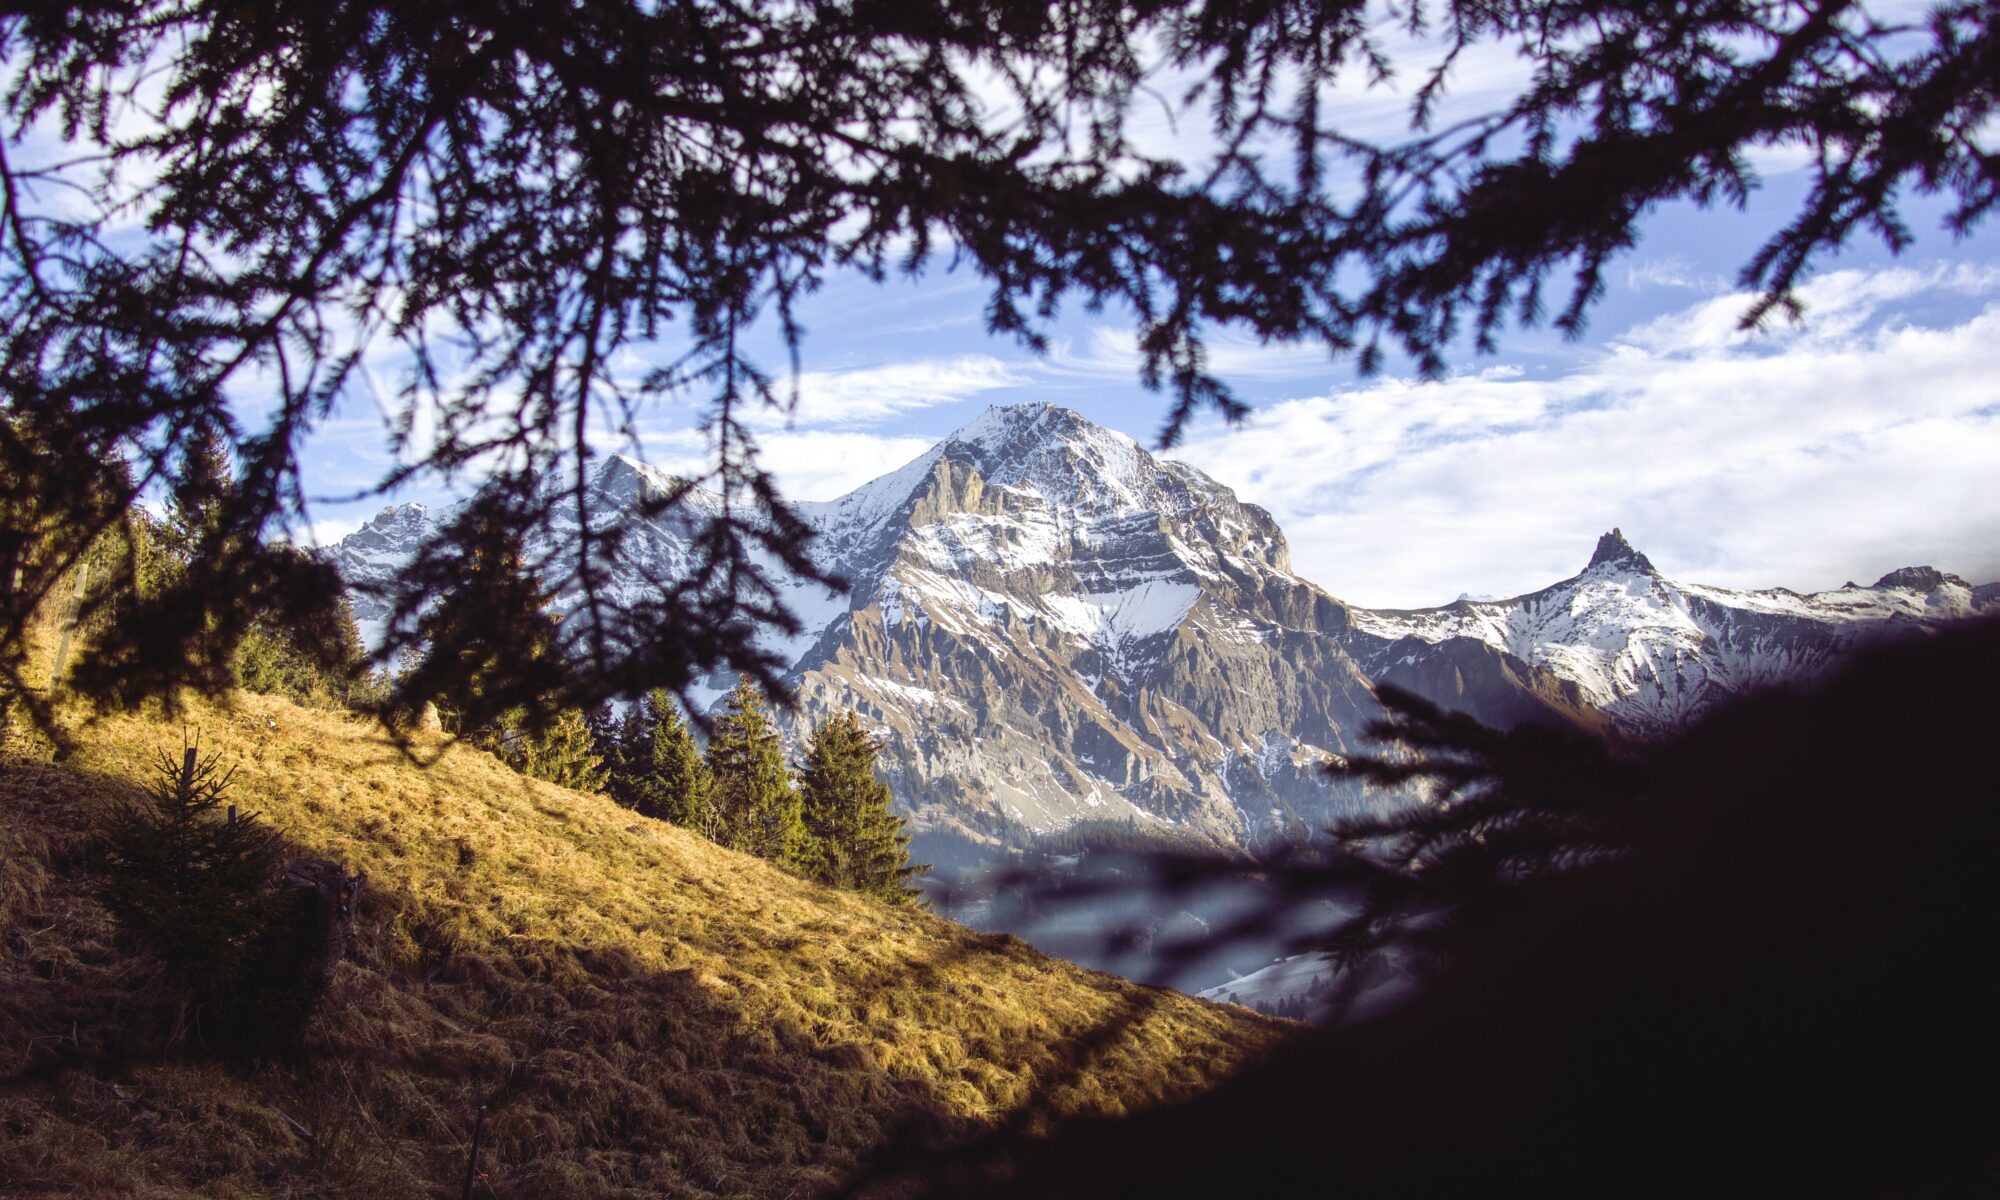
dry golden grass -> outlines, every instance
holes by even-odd
[[[243,695],[227,709],[197,705],[189,714],[205,744],[239,766],[231,797],[310,854],[336,859],[369,878],[357,941],[296,1062],[226,1067],[165,1044],[166,1006],[141,961],[123,955],[90,891],[86,849],[93,810],[148,778],[156,749],[179,747],[180,725],[118,716],[76,730],[76,751],[59,765],[18,755],[0,772],[0,1193],[110,1196],[458,1196],[478,1108],[487,1106],[478,1196],[802,1196],[829,1192],[897,1139],[935,1145],[1009,1121],[1029,1127],[1079,1113],[1111,1114],[1200,1091],[1282,1036],[1280,1024],[1052,961],[1022,944],[805,882],[609,803],[524,778],[482,753],[454,747],[420,770],[358,719]]]

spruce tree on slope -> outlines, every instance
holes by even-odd
[[[229,627],[211,616],[203,625],[201,656],[226,666],[235,683],[249,691],[282,696],[302,704],[345,704],[362,670],[365,655],[347,596],[342,592],[327,608],[315,597],[307,604],[291,604],[282,596],[261,604],[248,604],[248,626]],[[182,583],[200,560],[224,558],[245,552],[246,535],[230,519],[231,506],[242,502],[229,444],[221,424],[204,420],[191,431],[181,452],[181,467],[169,490],[166,519],[156,526],[158,550],[150,564],[133,563],[143,593],[156,594],[163,583]],[[274,545],[259,551],[309,572],[311,557],[295,547]]]
[[[677,824],[716,837],[711,795],[714,783],[707,764],[671,693],[657,688],[629,710],[619,733],[618,764],[612,792],[620,802],[647,816]]]
[[[188,434],[180,454],[181,467],[169,491],[164,541],[170,554],[184,562],[202,551],[204,542],[222,535],[223,506],[235,483],[229,449],[221,428],[213,421],[202,421]]]
[[[609,715],[605,721],[593,723],[593,732],[610,773],[604,790],[617,802],[628,808],[638,809],[636,789],[643,770],[643,763],[649,757],[651,734],[643,703],[625,707],[623,714]]]
[[[800,779],[801,808],[809,840],[808,873],[819,881],[902,905],[916,902],[922,893],[909,884],[929,866],[910,864],[904,821],[891,812],[889,788],[875,776],[874,767],[879,748],[851,708],[814,728]]]
[[[763,694],[746,674],[728,697],[725,713],[716,719],[706,761],[714,780],[712,794],[715,817],[715,840],[730,848],[764,857],[790,870],[800,870],[809,855],[798,795],[792,785],[779,734],[765,710]]]
[[[600,754],[586,715],[578,710],[562,710],[544,730],[510,729],[501,735],[498,750],[500,757],[520,773],[578,791],[593,792],[604,788],[610,773]]]
[[[101,818],[97,839],[103,867],[99,896],[121,931],[162,964],[168,980],[198,1003],[218,998],[237,985],[271,912],[271,885],[282,864],[282,847],[270,826],[225,808],[222,798],[234,773],[188,744],[179,763],[161,752],[147,801],[115,803]]]
[[[586,711],[559,703],[558,619],[548,611],[549,594],[524,567],[519,539],[501,537],[484,543],[477,551],[431,566],[480,583],[475,589],[448,597],[419,616],[425,647],[398,679],[410,696],[435,697],[449,731],[498,756],[519,772],[576,790],[593,791],[605,785],[607,774]],[[475,506],[458,519],[478,522],[489,517]],[[401,726],[414,726],[416,713],[404,713]]]

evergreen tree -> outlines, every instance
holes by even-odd
[[[607,771],[605,790],[610,792],[622,770],[623,754],[621,746],[625,724],[630,716],[629,710],[622,718],[608,702],[590,710],[584,717],[596,752],[600,757]]]
[[[247,624],[232,629],[211,618],[203,631],[204,656],[227,663],[236,684],[250,691],[281,696],[302,704],[343,705],[361,675],[365,656],[348,597],[342,591],[328,604],[297,605],[282,597],[247,606]],[[140,594],[154,596],[167,587],[185,584],[198,563],[242,555],[248,542],[229,510],[241,500],[228,441],[219,422],[203,421],[190,431],[180,451],[180,469],[170,487],[165,521],[149,522],[152,546],[142,548],[134,537],[133,571]],[[262,550],[278,561],[306,564],[311,558],[293,546],[275,545]]]
[[[187,436],[180,448],[180,468],[169,491],[164,541],[170,554],[185,563],[203,552],[205,543],[222,535],[224,508],[236,482],[227,439],[216,421],[202,421]]]
[[[298,703],[319,706],[349,706],[364,702],[376,681],[366,678],[365,655],[349,599],[342,595],[328,621],[309,630],[288,625],[271,614],[262,615],[248,628],[231,661],[241,686],[248,691],[283,696]]]
[[[237,984],[271,913],[272,883],[280,864],[280,846],[273,831],[248,816],[224,815],[222,798],[232,775],[188,745],[178,764],[162,753],[148,802],[121,804],[106,813],[98,833],[105,874],[99,896],[122,932],[162,964],[169,980],[199,1003],[223,995]]]
[[[520,539],[503,537],[441,564],[465,586],[411,615],[415,641],[424,648],[398,676],[385,713],[398,725],[413,726],[425,703],[436,703],[448,731],[494,749],[508,730],[518,730],[523,710],[541,711],[552,722],[566,705],[549,701],[560,682],[557,622],[548,611],[549,594],[522,569]],[[477,520],[481,515],[476,509],[460,516],[461,521]]]
[[[606,789],[620,803],[648,817],[672,822],[711,836],[713,823],[710,795],[713,783],[702,753],[670,693],[657,688],[629,709],[603,741],[611,773]]]
[[[578,791],[593,792],[604,788],[610,775],[586,715],[577,709],[562,710],[544,729],[506,728],[496,737],[496,753],[518,772]]]
[[[195,564],[241,551],[240,539],[232,536],[226,512],[235,486],[233,466],[223,428],[218,421],[204,419],[186,432],[179,445],[178,468],[168,490],[165,518],[155,526],[158,560],[154,565],[151,595],[188,587]],[[189,618],[190,658],[209,667],[210,678],[237,684],[236,658],[244,633],[231,634],[212,613]],[[240,630],[245,630],[260,614],[244,614]]]
[[[403,728],[415,726],[425,702],[435,703],[448,731],[496,754],[519,772],[580,791],[604,788],[610,773],[591,717],[561,694],[559,619],[549,611],[550,594],[523,568],[519,539],[503,537],[449,563],[466,586],[430,608],[410,616],[425,648],[395,680],[381,707]],[[475,506],[458,519],[483,522],[490,516]]]
[[[715,783],[702,753],[670,693],[656,688],[634,710],[642,714],[644,758],[636,763],[632,805],[643,814],[665,820],[714,836],[714,815],[711,798]]]
[[[905,821],[891,813],[889,788],[875,776],[874,766],[880,748],[851,709],[818,725],[813,731],[800,781],[802,815],[808,835],[806,869],[818,881],[900,904],[916,903],[921,894],[910,881],[930,868],[926,865],[910,865]]]
[[[713,779],[714,839],[726,846],[771,860],[788,869],[801,870],[808,842],[798,797],[786,766],[780,736],[765,709],[762,693],[746,674],[728,697],[725,713],[716,720],[705,760]]]
[[[609,714],[601,724],[593,720],[593,732],[597,736],[599,750],[609,770],[605,790],[618,804],[637,809],[636,785],[641,774],[640,764],[649,756],[651,733],[643,704],[631,704],[620,714]]]

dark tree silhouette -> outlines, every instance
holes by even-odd
[[[485,498],[468,506],[456,519],[459,536],[426,546],[409,569],[414,577],[437,581],[439,600],[431,604],[413,593],[392,620],[411,629],[410,644],[424,649],[411,657],[391,687],[386,709],[397,727],[417,726],[424,703],[436,702],[446,715],[449,731],[492,744],[510,730],[545,731],[565,710],[558,701],[564,673],[557,647],[558,622],[548,611],[549,592],[525,570],[509,512]]]
[[[224,432],[241,472],[201,568],[96,650],[119,669],[79,671],[80,683],[130,698],[217,677],[188,647],[244,597],[326,599],[329,579],[261,551],[270,533],[304,525],[296,456],[374,353],[402,366],[384,399],[400,457],[383,490],[422,472],[468,481],[514,537],[574,515],[577,535],[537,572],[584,595],[582,619],[565,624],[557,704],[584,710],[727,663],[775,689],[775,661],[751,639],[757,624],[792,625],[766,562],[810,576],[805,534],[759,464],[746,410],[793,397],[744,351],[746,331],[775,327],[797,358],[796,304],[832,270],[915,273],[944,257],[988,282],[987,325],[1037,348],[1064,300],[1131,311],[1145,383],[1169,391],[1166,442],[1202,407],[1241,412],[1203,352],[1211,329],[1322,345],[1371,369],[1393,350],[1436,372],[1461,338],[1487,348],[1507,323],[1544,320],[1551,289],[1567,290],[1552,320],[1575,332],[1644,214],[1669,199],[1737,204],[1756,183],[1750,150],[1802,146],[1815,162],[1800,208],[1742,268],[1762,318],[1823,253],[1865,229],[1900,247],[1909,192],[1942,194],[1960,231],[1992,210],[2000,171],[1990,147],[2000,49],[1992,4],[1954,0],[1899,28],[1854,3],[1709,0],[1680,4],[1411,0],[1391,11],[1450,51],[1412,90],[1409,134],[1373,142],[1341,128],[1326,86],[1340,74],[1389,75],[1386,29],[1359,0],[751,5],[600,0],[366,4],[350,0],[10,6],[0,16],[8,72],[0,143],[0,485],[63,531],[46,552],[0,551],[25,570],[17,593],[38,603],[138,493],[184,471],[177,446],[205,427]],[[593,446],[631,438],[635,412],[651,398],[691,394],[705,403],[713,450],[705,482],[724,495],[691,573],[629,596],[604,586],[619,545],[583,505]],[[1431,122],[1455,62],[1484,45],[1520,54],[1526,81],[1513,99],[1451,125]],[[1196,158],[1140,143],[1128,119],[1155,106],[1206,135]],[[404,596],[447,596],[478,585],[417,570],[398,585]],[[21,689],[17,623],[0,634],[0,662]]]
[[[191,659],[221,678],[224,672],[249,690],[283,695],[302,703],[343,702],[356,694],[364,656],[349,603],[341,596],[332,604],[282,605],[274,611],[257,612],[242,604],[250,622],[216,621],[191,644]],[[240,548],[224,540],[241,534],[231,532],[227,509],[236,479],[227,441],[218,427],[208,423],[193,431],[181,448],[181,465],[168,495],[165,521],[155,523],[145,514],[132,514],[129,536],[151,535],[157,550],[129,588],[104,588],[104,594],[127,607],[126,614],[108,613],[99,624],[115,629],[133,605],[142,605],[177,587],[190,571],[200,571],[202,562],[238,553]],[[277,561],[289,557],[302,576],[310,578],[315,566],[299,551],[273,547],[269,552]]]
[[[1615,747],[1575,730],[1526,724],[1502,733],[1389,684],[1375,689],[1387,716],[1367,726],[1366,736],[1394,748],[1391,753],[1354,756],[1334,770],[1418,798],[1383,815],[1350,817],[1330,831],[1341,851],[1323,871],[1357,902],[1326,947],[1349,986],[1358,986],[1369,958],[1393,947],[1424,963],[1448,954],[1463,934],[1460,917],[1491,905],[1497,895],[1616,858],[1629,849],[1641,805],[1649,796],[1644,751]],[[1335,1006],[1350,997],[1336,991]]]
[[[1343,830],[1355,852],[1318,870],[1369,899],[1351,945],[1409,946],[1420,963],[1421,985],[1401,1004],[1302,1035],[1264,1065],[1185,1107],[1074,1127],[1051,1140],[1007,1140],[955,1161],[925,1160],[919,1170],[933,1193],[1103,1197],[1291,1190],[1300,1179],[1366,1196],[1797,1194],[1869,1196],[1989,1194],[2000,1179],[2000,1042],[1990,1015],[2000,984],[1994,862],[2000,850],[2000,770],[1990,748],[2000,721],[2000,623],[1990,621],[1873,650],[1816,691],[1754,695],[1721,707],[1678,738],[1619,750],[1533,731],[1501,736],[1407,700],[1389,732],[1416,754],[1384,755],[1367,773],[1436,782],[1440,803]]]

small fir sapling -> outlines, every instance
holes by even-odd
[[[251,816],[225,809],[223,797],[234,773],[187,742],[178,763],[162,751],[147,799],[114,805],[101,819],[99,845],[104,875],[98,896],[130,943],[160,963],[166,979],[198,1003],[227,994],[241,979],[272,914],[274,881],[281,865],[281,847],[275,832]]]

